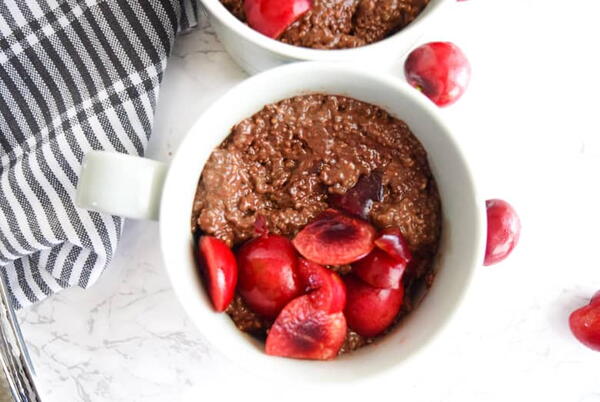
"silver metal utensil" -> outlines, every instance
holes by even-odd
[[[19,402],[41,402],[34,380],[35,374],[30,358],[11,304],[9,300],[6,285],[2,276],[0,274],[0,359],[7,382],[14,401]]]

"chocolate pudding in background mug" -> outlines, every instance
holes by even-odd
[[[210,22],[228,53],[243,69],[252,74],[294,61],[312,61],[345,62],[368,69],[382,71],[391,67],[411,49],[430,25],[434,26],[444,16],[446,11],[457,0],[315,0],[310,10],[287,28],[278,41],[253,29],[244,22],[246,18],[242,0],[200,0],[207,12]]]
[[[311,9],[302,15],[294,22],[276,39],[290,45],[316,49],[339,49],[359,47],[379,41],[401,30],[413,21],[423,10],[430,0],[313,0]],[[248,22],[244,8],[244,2],[254,0],[220,0],[226,8],[242,22]]]

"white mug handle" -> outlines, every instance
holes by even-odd
[[[119,153],[103,151],[91,151],[84,156],[80,176],[77,186],[76,205],[81,208],[129,218],[158,220],[160,201],[163,186],[167,171],[167,164],[145,158]]]

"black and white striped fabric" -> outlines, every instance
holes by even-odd
[[[96,281],[114,254],[121,233],[122,219],[78,209],[73,202],[82,156],[91,149],[103,149],[138,155],[142,155],[149,138],[162,75],[176,34],[196,24],[197,6],[194,0],[0,0],[0,267],[11,294],[12,303],[18,308],[34,303],[63,288],[76,285],[86,288]]]

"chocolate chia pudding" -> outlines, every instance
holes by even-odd
[[[378,173],[384,190],[380,201],[374,201],[367,220],[378,230],[391,227],[399,228],[407,242],[413,257],[403,279],[405,290],[403,305],[396,322],[413,309],[433,280],[433,264],[440,238],[441,226],[441,203],[436,184],[428,164],[426,151],[404,122],[393,117],[379,107],[343,96],[314,94],[291,98],[266,106],[262,110],[234,126],[230,134],[212,154],[204,167],[193,204],[192,229],[196,234],[200,233],[217,237],[235,250],[243,242],[254,237],[257,217],[263,217],[269,232],[291,238],[328,208],[329,197],[348,192],[362,177]],[[264,340],[272,321],[254,314],[237,293],[227,311],[239,329]],[[353,350],[373,341],[349,330],[341,353]],[[345,276],[353,269],[348,265],[327,267]]]
[[[303,47],[319,49],[337,49],[358,47],[379,41],[401,30],[415,19],[428,4],[430,0],[314,0],[312,9],[288,27],[278,39],[287,44]],[[241,21],[246,22],[243,4],[244,0],[221,0],[222,4]]]

